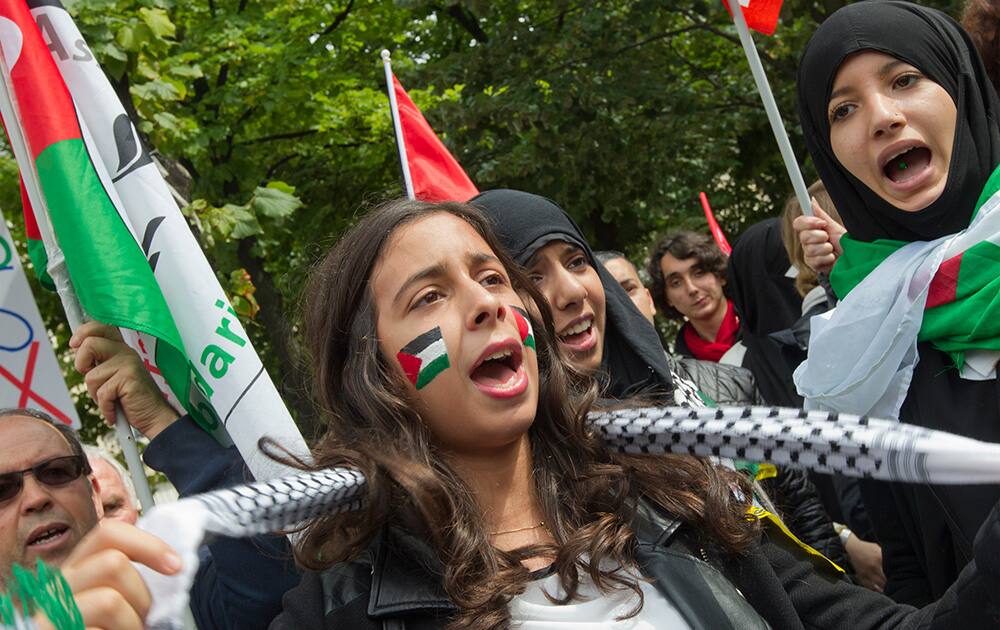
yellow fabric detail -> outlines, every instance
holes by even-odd
[[[838,573],[846,573],[844,569],[813,548],[803,542],[794,535],[787,527],[779,517],[760,507],[751,505],[748,509],[748,513],[760,520],[764,520],[769,522],[780,530],[784,535],[807,553],[812,559],[820,561],[834,568]]]
[[[755,479],[759,481],[770,478],[773,478],[777,476],[777,469],[775,465],[765,463],[759,465]]]

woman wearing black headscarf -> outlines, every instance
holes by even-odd
[[[791,265],[781,239],[781,227],[778,219],[767,219],[748,228],[735,243],[728,263],[727,274],[729,291],[740,322],[741,342],[747,347],[742,364],[753,373],[762,396],[768,404],[800,408],[802,400],[795,390],[792,380],[792,370],[778,345],[768,335],[789,328],[801,317],[801,298],[787,272]]]
[[[573,276],[595,273],[599,286],[583,286],[563,304],[551,303],[557,333],[564,350],[576,366],[599,365],[593,374],[603,386],[605,396],[620,399],[639,394],[660,395],[674,392],[676,383],[656,331],[639,312],[619,284],[602,265],[597,264],[592,251],[575,222],[550,199],[522,191],[499,189],[484,192],[469,201],[489,216],[502,243],[518,264],[525,265],[541,250],[552,243],[564,243],[571,246],[566,253],[565,267],[570,268]],[[589,323],[589,329],[568,335]],[[688,393],[683,394],[690,401],[699,402]],[[582,264],[573,254],[585,258]]]
[[[825,329],[844,331],[848,313],[859,314],[854,330],[872,329],[871,339],[863,342],[849,334],[832,333],[820,344],[815,319],[809,359],[795,375],[801,393],[839,411],[888,410],[910,423],[993,442],[1000,441],[1000,384],[988,368],[972,381],[973,355],[996,362],[978,350],[997,350],[995,331],[988,326],[997,319],[990,244],[978,242],[954,256],[956,245],[972,235],[975,242],[993,207],[983,203],[998,187],[991,175],[1000,161],[999,101],[969,38],[954,21],[937,11],[898,1],[875,1],[854,4],[837,11],[818,29],[804,52],[798,75],[799,113],[809,151],[847,230],[831,280],[842,303]],[[899,601],[921,604],[939,597],[972,559],[975,532],[1000,494],[998,487],[937,487],[865,483],[864,498],[883,549],[888,593]],[[809,243],[815,255],[833,243]],[[973,320],[987,322],[986,328],[966,329]],[[886,374],[885,387],[870,387]],[[816,234],[801,234],[804,245]],[[801,216],[796,225],[814,225]],[[979,285],[965,286],[970,279],[979,279]],[[960,239],[942,239],[958,232]]]

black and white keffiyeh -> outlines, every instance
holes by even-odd
[[[591,425],[615,451],[630,453],[674,453],[765,462],[828,473],[912,483],[953,484],[1000,484],[1000,446],[902,423],[843,414],[770,407],[737,407],[715,408],[672,406],[635,408],[591,413]],[[185,567],[181,574],[167,577],[140,567],[154,598],[146,627],[160,629],[179,628],[198,563],[197,550],[209,534],[242,537],[289,529],[319,515],[358,509],[364,498],[365,480],[360,472],[343,467],[295,475],[190,497],[155,508],[140,520],[139,526],[163,538],[181,554]]]

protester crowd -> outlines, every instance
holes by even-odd
[[[798,73],[799,117],[819,178],[808,215],[792,197],[781,215],[745,229],[727,257],[708,234],[676,230],[657,240],[643,262],[614,251],[593,251],[581,227],[555,202],[530,192],[497,189],[463,202],[389,201],[367,212],[312,271],[305,295],[304,326],[316,403],[328,419],[308,464],[270,444],[272,457],[301,468],[353,467],[368,480],[361,509],[312,519],[297,534],[213,539],[202,547],[190,597],[193,620],[199,628],[823,628],[994,628],[1000,626],[1000,490],[995,486],[943,486],[855,480],[755,462],[613,452],[585,424],[588,410],[642,404],[697,406],[764,404],[797,408],[819,399],[833,412],[894,416],[906,423],[1000,443],[998,247],[990,226],[1000,182],[1000,101],[995,90],[997,14],[988,0],[970,2],[963,27],[939,11],[896,0],[871,0],[839,9],[818,28],[803,52]],[[167,575],[182,571],[181,560],[163,541],[135,527],[138,500],[121,465],[42,412],[0,409],[0,588],[15,565],[33,567],[38,559],[61,570],[86,628],[141,628],[152,598],[135,562]],[[236,450],[222,446],[164,399],[139,358],[111,327],[92,321],[76,331],[70,343],[89,393],[107,419],[119,405],[130,423],[149,440],[143,461],[169,479],[182,497],[246,482],[250,476]],[[911,295],[921,264],[949,250],[957,233],[970,244],[940,264],[950,275],[925,279],[923,294]],[[660,339],[657,316],[680,323],[676,339]],[[446,361],[411,361],[433,345]]]

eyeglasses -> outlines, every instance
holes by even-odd
[[[35,477],[38,482],[50,487],[59,487],[70,483],[80,478],[88,468],[82,455],[73,455],[54,458],[37,464],[27,469],[0,474],[0,503],[6,502],[18,496],[23,488],[25,474],[30,473]]]

